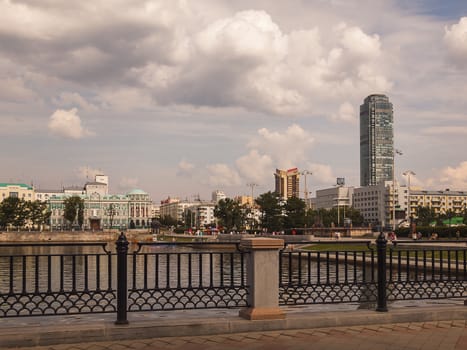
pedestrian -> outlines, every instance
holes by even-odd
[[[456,232],[456,239],[459,240],[460,238],[460,232],[458,229]]]
[[[419,232],[417,234],[417,240],[421,240],[422,238],[422,234],[423,233]]]

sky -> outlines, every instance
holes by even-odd
[[[210,199],[212,190],[222,190],[228,196],[258,194],[274,190],[274,169],[299,168],[313,173],[307,176],[307,191],[332,187],[339,176],[350,186],[359,187],[359,108],[366,96],[375,93],[387,94],[394,107],[394,144],[403,153],[395,158],[395,177],[404,185],[408,179],[402,173],[411,169],[415,174],[410,181],[413,186],[436,190],[467,190],[467,2],[463,0],[286,0],[160,0],[66,1],[56,0],[0,0],[0,182],[32,183],[37,189],[58,189],[64,186],[82,185],[98,172],[110,176],[110,193],[125,193],[136,187],[148,192],[155,203],[168,197]]]

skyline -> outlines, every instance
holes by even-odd
[[[435,0],[403,1],[340,1],[336,0],[246,1],[136,1],[63,3],[59,1],[5,1],[0,2],[0,182],[32,182],[39,190],[82,184],[98,171],[110,176],[110,192],[118,194],[138,187],[149,193],[154,202],[171,196],[183,198],[199,194],[203,198],[210,198],[211,192],[219,188],[229,196],[251,194],[247,183],[256,183],[255,194],[274,190],[274,170],[297,167],[314,173],[307,178],[308,191],[334,186],[337,177],[345,177],[347,186],[359,185],[359,108],[366,96],[376,93],[385,94],[394,105],[394,147],[404,153],[395,159],[396,179],[405,184],[404,171],[412,170],[411,185],[431,189],[467,190],[467,184],[467,119],[467,2],[459,0],[439,3]]]

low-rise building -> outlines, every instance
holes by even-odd
[[[9,197],[13,197],[18,198],[29,201],[35,200],[34,187],[26,184],[20,183],[0,183],[0,202]]]
[[[353,198],[353,207],[360,212],[366,222],[376,226],[389,229],[393,226],[397,226],[405,220],[407,190],[406,186],[401,186],[396,182],[394,192],[392,180],[372,186],[367,186],[354,189]],[[395,215],[395,221],[392,220]]]

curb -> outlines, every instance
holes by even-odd
[[[104,316],[84,318],[80,323],[66,323],[66,317],[54,316],[47,317],[27,326],[22,325],[8,326],[8,321],[4,319],[0,322],[2,330],[0,337],[0,349],[20,347],[26,347],[78,343],[173,337],[229,334],[268,331],[306,329],[401,323],[407,323],[454,320],[467,320],[467,307],[450,306],[448,307],[412,308],[394,309],[389,312],[380,312],[364,310],[360,310],[349,312],[336,311],[332,312],[312,312],[288,313],[285,319],[277,320],[262,320],[248,321],[237,316],[217,317],[191,318],[176,317],[171,319],[137,320],[125,325],[114,325],[114,314],[108,314],[109,318]]]

